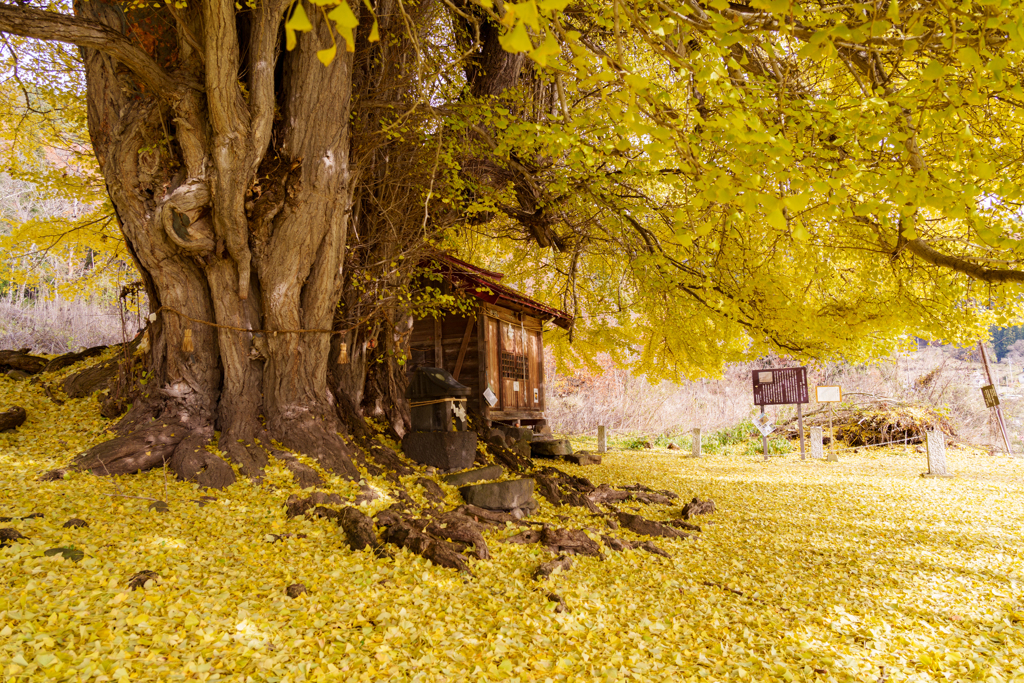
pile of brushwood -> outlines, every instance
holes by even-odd
[[[955,438],[957,434],[947,414],[937,407],[902,402],[888,399],[876,399],[861,405],[841,404],[834,409],[832,420],[835,438],[851,447],[875,446],[891,443],[923,443],[927,431],[940,430],[950,439]],[[824,426],[827,438],[829,421],[829,409],[823,409],[804,416],[805,429],[812,426]],[[789,438],[797,438],[797,422],[794,417],[785,424],[786,432],[792,432]]]

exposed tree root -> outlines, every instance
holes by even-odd
[[[491,556],[482,533],[484,526],[468,516],[462,513],[461,509],[456,509],[443,514],[428,525],[425,530],[436,538],[467,544],[473,547],[476,557],[481,560],[488,560]]]
[[[692,516],[710,514],[716,511],[715,503],[711,500],[700,501],[696,496],[691,501],[684,506],[682,510],[682,514],[683,518],[689,520]]]
[[[151,418],[154,405],[140,407],[127,415],[116,428],[121,435],[93,447],[76,457],[72,464],[75,469],[86,470],[97,475],[120,475],[134,473],[166,465],[180,480],[193,481],[208,488],[224,488],[237,480],[231,466],[206,448],[214,436],[212,426],[205,424],[192,425],[170,416],[177,406],[165,404],[163,417]]]
[[[271,454],[277,459],[283,462],[292,474],[299,487],[303,489],[314,487],[323,486],[324,482],[319,473],[311,467],[299,461],[297,457],[290,453],[276,449],[271,449]]]
[[[129,434],[100,443],[77,456],[72,464],[75,469],[86,470],[98,475],[119,475],[140,472],[162,465],[169,461],[188,431],[181,423],[156,420],[133,431]]]
[[[100,355],[107,350],[108,346],[94,346],[79,352],[68,353],[52,359],[44,367],[43,372],[55,372],[70,366],[82,360],[94,357]]]
[[[301,515],[317,506],[328,505],[341,505],[343,502],[339,494],[319,491],[314,491],[312,494],[304,498],[294,494],[289,497],[285,504],[287,517],[291,518]]]
[[[427,559],[436,565],[460,570],[471,573],[468,563],[453,543],[431,537],[419,529],[408,519],[396,515],[384,518],[387,523],[381,537],[387,542],[409,550]],[[378,515],[378,524],[382,523],[381,515]]]
[[[18,406],[14,406],[9,409],[0,413],[0,432],[2,432],[15,429],[23,424],[27,418],[27,413],[25,409]]]
[[[202,430],[188,435],[176,449],[170,463],[171,468],[180,479],[195,482],[204,487],[219,489],[227,487],[236,481],[233,469],[223,460],[206,449],[213,434]]]
[[[568,571],[572,566],[572,558],[563,556],[556,559],[541,564],[535,571],[533,577],[536,580],[542,580],[547,578],[557,571]]]
[[[668,525],[639,516],[619,511],[617,514],[618,522],[623,528],[631,530],[640,535],[668,537],[673,538],[685,538],[690,536],[690,535]]]
[[[354,448],[347,443],[329,426],[309,415],[300,418],[286,421],[272,426],[271,433],[281,444],[295,451],[311,457],[327,470],[356,481],[360,477],[359,472],[353,462]]]
[[[121,358],[115,358],[103,363],[86,368],[67,377],[61,385],[64,392],[69,398],[82,398],[91,395],[97,391],[107,387],[111,380],[118,374],[118,367],[121,362]]]
[[[427,499],[434,503],[441,503],[445,498],[445,493],[435,481],[424,477],[421,477],[416,480],[416,484],[423,488]]]
[[[0,373],[6,372],[10,370],[17,370],[31,375],[42,371],[48,362],[45,358],[29,355],[30,348],[19,350],[4,350],[0,351]]]
[[[592,503],[609,504],[620,503],[632,497],[633,493],[612,488],[606,484],[602,484],[586,496]]]
[[[346,507],[339,511],[337,522],[344,532],[349,546],[354,550],[370,549],[379,557],[388,555],[377,535],[372,519],[353,507]]]
[[[546,525],[541,531],[540,542],[550,550],[563,554],[593,556],[603,557],[598,543],[589,537],[583,530],[559,529]]]

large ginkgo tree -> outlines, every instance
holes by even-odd
[[[352,446],[337,434],[373,414],[401,432],[402,350],[412,310],[424,304],[410,284],[434,245],[507,266],[526,287],[577,317],[571,335],[581,358],[603,349],[653,375],[675,376],[717,369],[722,362],[772,350],[800,357],[865,356],[912,332],[962,341],[986,324],[1016,316],[1021,269],[1020,201],[1022,8],[1017,3],[849,2],[602,0],[365,0],[215,0],[34,2],[0,6],[0,31],[10,40],[29,38],[81,47],[90,139],[121,230],[148,294],[152,321],[139,348],[148,372],[111,440],[81,455],[78,466],[102,473],[131,472],[168,462],[179,475],[212,486],[231,482],[233,470],[207,446],[219,430],[218,450],[247,474],[259,473],[274,440],[353,477]]]

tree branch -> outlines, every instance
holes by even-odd
[[[978,280],[990,283],[1024,282],[1024,272],[1010,269],[992,269],[981,266],[964,259],[943,253],[933,248],[925,241],[919,238],[903,242],[903,248],[925,261],[937,266],[950,269]]]
[[[261,163],[270,140],[276,103],[274,77],[275,65],[280,48],[279,39],[280,25],[289,4],[288,0],[268,0],[259,4],[254,24],[252,44],[250,48],[250,88],[251,142],[252,152],[248,161],[248,172],[250,176],[254,174]]]
[[[244,193],[248,183],[242,175],[249,145],[249,111],[245,104],[238,81],[239,47],[234,4],[223,0],[210,0],[203,3],[203,14],[206,57],[205,75],[207,96],[207,105],[213,130],[213,151],[212,156],[216,171],[212,196],[214,229],[217,237],[221,239],[236,265],[239,298],[244,300],[248,297],[251,257],[248,242],[247,223],[244,211]]]
[[[159,93],[170,94],[179,84],[157,64],[148,53],[128,40],[126,36],[102,24],[77,18],[69,15],[25,7],[15,7],[0,3],[0,32],[42,40],[70,43],[81,47],[94,49],[110,56],[131,70],[149,86]]]

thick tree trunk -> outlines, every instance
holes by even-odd
[[[187,90],[172,99],[147,90],[107,55],[86,48],[90,132],[123,232],[146,285],[154,315],[148,330],[148,379],[143,392],[117,426],[117,437],[80,455],[77,466],[99,474],[118,474],[168,464],[180,477],[219,487],[235,480],[231,466],[206,448],[220,430],[218,450],[246,476],[260,477],[273,440],[316,459],[326,469],[352,478],[359,475],[349,456],[352,449],[338,434],[341,424],[328,383],[327,366],[334,313],[343,288],[343,257],[356,175],[350,167],[351,58],[344,52],[327,68],[317,60],[315,39],[305,40],[287,56],[271,84],[270,102],[281,102],[277,118],[268,120],[254,104],[264,84],[255,75],[271,67],[255,59],[261,48],[272,59],[282,55],[276,44],[284,4],[267,2],[255,11],[247,37],[253,58],[248,108],[232,79],[238,70],[234,11],[209,2],[158,38],[178,45],[180,72],[204,74],[206,101]],[[82,3],[78,15],[121,29],[121,21],[111,8],[98,3]],[[205,32],[207,46],[203,55],[192,44]],[[330,39],[325,24],[317,18],[319,39]],[[254,146],[262,137],[270,146],[265,150]]]

